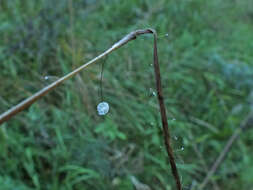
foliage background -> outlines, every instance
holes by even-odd
[[[208,170],[224,146],[227,140],[250,111],[253,100],[253,53],[253,0],[233,0],[229,1],[215,0],[210,1],[196,0],[159,0],[155,1],[119,0],[14,0],[8,1],[0,0],[0,113],[42,88],[49,82],[42,77],[49,76],[50,81],[71,71],[102,52],[119,39],[132,30],[150,27],[155,28],[159,35],[159,53],[165,98],[173,140],[173,145],[184,189],[194,189],[204,178]],[[99,81],[102,61],[91,66],[76,77],[64,84],[29,108],[1,126],[0,131],[0,185],[3,190],[56,189],[68,190],[73,189],[134,189],[133,176],[140,182],[147,185],[152,189],[175,189],[163,145],[160,119],[157,102],[154,92],[155,87],[152,63],[152,37],[143,35],[106,58],[103,83],[105,100],[110,103],[110,112],[104,117],[99,117],[96,112],[96,105],[100,102],[99,89]],[[253,159],[252,146],[253,132],[249,128],[240,137],[206,189],[220,188],[234,190],[252,189],[253,181]]]

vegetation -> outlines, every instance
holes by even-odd
[[[57,78],[71,71],[96,56],[126,34],[136,29],[152,27],[156,29],[159,35],[158,48],[160,66],[167,112],[177,164],[184,189],[197,189],[229,138],[251,111],[253,102],[253,32],[253,2],[249,0],[227,1],[215,0],[211,1],[195,0],[190,1],[162,0],[157,1],[89,0],[36,0],[0,1],[0,114]],[[139,187],[137,182],[145,184],[152,189],[175,189],[163,142],[162,129],[155,91],[155,83],[152,62],[152,37],[142,36],[107,57],[104,61],[103,94],[104,98],[110,105],[110,112],[105,116],[97,116],[96,106],[100,101],[100,83],[101,61],[89,67],[83,72],[4,124],[0,128],[0,185],[3,190],[58,189],[66,190],[75,189],[113,189],[132,190]],[[206,189],[217,189],[244,190],[252,188],[253,178],[253,154],[251,150],[253,135],[252,129],[248,128],[234,144],[225,160],[212,177]]]

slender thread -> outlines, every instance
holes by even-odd
[[[100,94],[101,102],[105,101],[104,100],[103,93],[103,77],[104,67],[107,57],[105,57],[105,60],[101,63],[101,67],[100,80]]]

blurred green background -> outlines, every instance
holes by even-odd
[[[100,0],[0,0],[0,114],[6,110],[45,86],[59,77],[64,75],[101,53],[130,31],[150,27],[156,29],[159,36],[158,47],[164,93],[175,156],[184,189],[196,189],[203,180],[207,172],[229,138],[249,112],[253,101],[253,0],[233,0],[229,1],[217,0],[156,0]],[[0,127],[0,190],[28,190],[32,189],[69,190],[90,189],[99,190],[108,189],[133,190],[145,184],[151,189],[160,190],[170,190],[175,188],[163,142],[160,118],[156,95],[152,58],[153,39],[151,35],[144,35],[126,45],[106,58],[91,66]],[[252,189],[253,181],[253,154],[252,150],[253,130],[247,129],[233,146],[228,156],[205,189],[214,189],[245,190]],[[104,117],[97,115],[96,107],[100,100],[99,90],[101,66],[105,62],[103,84],[104,98],[110,105],[110,112]],[[45,80],[44,76],[49,76],[49,80]]]

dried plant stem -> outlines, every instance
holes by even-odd
[[[161,80],[159,63],[158,62],[157,43],[157,35],[155,31],[153,29],[152,32],[154,35],[154,53],[153,57],[154,61],[154,68],[155,72],[156,84],[157,91],[160,110],[163,128],[164,141],[165,143],[167,154],[168,154],[171,167],[173,175],[177,185],[177,189],[180,190],[182,189],[179,175],[177,169],[174,156],[172,146],[171,148],[170,132],[169,134],[168,123],[166,113],[166,109],[164,103],[163,95],[162,90]]]
[[[166,149],[171,167],[172,173],[176,182],[177,190],[181,190],[182,189],[180,180],[175,161],[170,141],[170,134],[169,132],[166,111],[163,98],[161,81],[160,70],[158,61],[157,46],[157,35],[154,29],[146,29],[142,30],[137,30],[130,33],[124,37],[110,48],[90,61],[68,74],[59,79],[36,93],[18,104],[18,105],[14,106],[2,114],[0,116],[0,125],[21,111],[28,107],[37,100],[42,97],[62,83],[66,80],[72,77],[91,64],[95,62],[109,54],[127,43],[132,40],[136,39],[136,37],[143,34],[152,33],[154,36],[154,66],[155,75],[158,98],[160,109],[161,117],[163,128],[163,132]]]
[[[91,64],[94,63],[110,53],[115,50],[119,48],[131,40],[135,39],[137,35],[148,33],[152,33],[148,30],[138,30],[133,32],[132,32],[123,38],[123,39],[116,43],[110,48],[90,61],[76,69],[70,73],[62,77],[56,81],[45,87],[33,95],[21,102],[15,106],[14,106],[2,114],[0,116],[0,124],[4,123],[6,121],[21,111],[28,107],[41,97],[42,97],[55,88],[66,80],[74,76]]]
[[[237,139],[243,130],[244,130],[248,127],[253,125],[253,112],[251,112],[241,123],[240,125],[235,131],[231,137],[230,137],[221,153],[220,154],[217,158],[209,171],[201,184],[200,183],[199,190],[201,190],[205,188],[205,187],[209,182],[214,173],[215,173],[222,162],[223,161],[230,150],[233,144]]]

